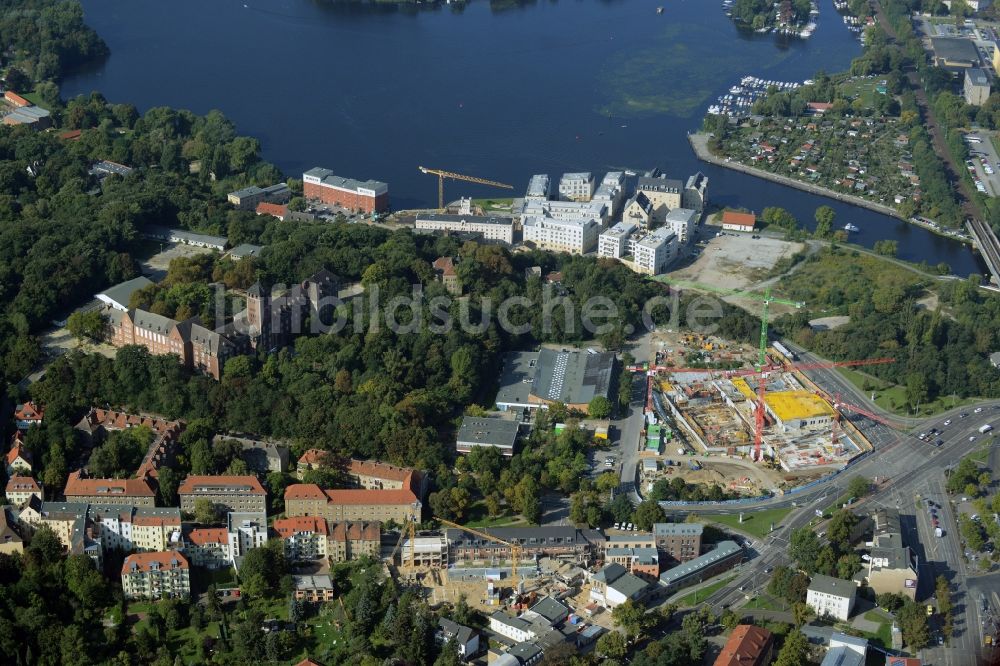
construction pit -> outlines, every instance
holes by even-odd
[[[870,444],[805,378],[795,373],[772,369],[764,374],[764,424],[760,446],[766,464],[754,463],[756,414],[761,375],[751,370],[713,371],[661,366],[650,371],[653,417],[646,422],[655,422],[660,430],[672,433],[659,455],[649,455],[658,448],[647,444],[642,467],[642,487],[647,488],[658,479],[679,477],[690,483],[714,483],[729,491],[750,496],[796,486],[843,467],[854,458],[870,448]],[[647,462],[651,457],[657,465]]]

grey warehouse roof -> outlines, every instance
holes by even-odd
[[[599,395],[607,397],[612,377],[615,359],[614,354],[606,353],[592,354],[580,351],[559,351],[544,349],[540,351],[531,390],[532,394],[544,400],[575,404],[589,403],[592,398]]]
[[[132,294],[141,289],[154,283],[143,275],[139,277],[126,281],[109,288],[97,296],[104,296],[106,300],[110,300],[127,308]]]
[[[513,447],[518,433],[519,424],[515,421],[493,418],[473,417],[465,416],[457,437],[458,444],[467,443],[471,445],[485,445],[501,447]]]
[[[230,250],[230,256],[240,259],[249,256],[258,256],[263,248],[262,246],[247,243],[243,243]]]
[[[935,56],[950,62],[960,62],[964,61],[974,64],[979,64],[979,59],[976,47],[972,41],[964,38],[932,38],[931,41]]]
[[[660,577],[660,582],[668,586],[679,580],[696,573],[718,561],[737,554],[742,550],[734,541],[725,540],[719,542],[714,550],[700,556],[662,573]]]
[[[977,67],[973,67],[966,70],[966,76],[974,86],[988,87],[990,84],[989,79],[983,70]]]

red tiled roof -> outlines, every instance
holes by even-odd
[[[452,276],[456,275],[454,263],[451,257],[440,257],[432,263],[434,268],[446,276]]]
[[[15,420],[37,421],[41,421],[43,417],[44,411],[33,403],[29,401],[25,403],[17,405],[15,412]]]
[[[330,523],[330,540],[343,542],[348,541],[357,541],[361,540],[370,541],[378,541],[381,537],[381,523],[377,521],[373,522],[349,521]]]
[[[6,487],[6,492],[29,492],[36,491],[40,493],[41,489],[35,478],[28,476],[15,476],[10,477]]]
[[[413,470],[409,468],[398,467],[393,465],[376,461],[363,461],[351,459],[348,471],[350,475],[371,477],[379,479],[408,483]]]
[[[69,475],[64,491],[65,497],[94,496],[121,497],[155,497],[155,494],[145,479],[104,479],[82,478],[82,471],[78,470]]]
[[[754,214],[750,213],[745,213],[733,211],[724,211],[722,217],[722,224],[736,225],[746,227],[754,227],[756,224],[756,218]]]
[[[312,660],[308,658],[305,658],[294,666],[324,666],[318,662]]]
[[[282,218],[286,216],[288,212],[287,206],[268,202],[263,202],[258,204],[256,211],[257,215],[268,214],[278,218]]]
[[[298,460],[298,464],[307,465],[319,465],[324,463],[326,457],[330,455],[328,451],[317,449],[308,449]]]
[[[31,102],[23,97],[12,91],[6,91],[3,97],[16,106],[22,107],[26,107],[33,106]]]
[[[175,566],[181,569],[189,569],[189,562],[183,554],[177,551],[157,551],[159,552],[138,553],[126,557],[122,566],[121,575],[152,571],[152,565],[155,563],[159,564],[161,569],[169,569]],[[134,564],[137,568],[133,571]]]
[[[768,630],[752,625],[739,625],[732,633],[716,660],[713,666],[745,666],[757,664],[768,648],[772,640],[772,634]]]
[[[292,500],[303,500],[307,499],[320,500],[325,500],[326,496],[323,490],[317,484],[292,484],[286,487],[284,494],[285,501]]]
[[[340,489],[336,490],[325,490],[324,492],[330,503],[337,505],[396,505],[411,504],[417,500],[416,496],[409,489],[393,490]]]
[[[192,544],[200,546],[214,544],[228,544],[229,540],[228,531],[224,528],[197,528],[191,530],[186,537]]]
[[[30,463],[31,459],[30,453],[22,448],[20,441],[15,441],[14,445],[8,452],[6,456],[6,461],[8,466],[12,465],[19,456]]]
[[[262,495],[266,495],[266,492],[256,477],[251,475],[241,476],[207,476],[188,476],[178,489],[178,494],[198,494],[196,488],[201,486],[222,487],[221,492],[239,492]],[[241,489],[245,487],[250,487],[246,490]]]
[[[61,133],[58,135],[59,139],[72,141],[79,140],[82,134],[82,130],[78,129],[73,130],[69,130]]]
[[[831,109],[833,105],[832,103],[812,102],[807,103],[807,107],[815,111],[825,111]]]
[[[273,524],[274,530],[283,538],[288,538],[298,533],[305,532],[317,533],[324,535],[328,535],[328,527],[325,520],[316,516],[300,516],[275,520]]]

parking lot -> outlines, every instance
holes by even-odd
[[[1000,154],[998,154],[988,133],[983,132],[965,134],[965,140],[969,148],[970,159],[966,161],[966,167],[973,174],[977,189],[991,197],[1000,195]]]

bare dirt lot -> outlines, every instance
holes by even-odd
[[[749,235],[722,231],[719,235],[709,239],[693,263],[669,274],[671,280],[694,282],[716,288],[737,290],[745,288],[763,279],[768,271],[781,259],[790,256],[803,249],[804,244],[763,237],[755,239]]]
[[[182,244],[162,243],[163,250],[141,262],[141,273],[155,282],[159,282],[165,277],[171,260],[177,257],[188,257],[213,251],[211,249]]]

